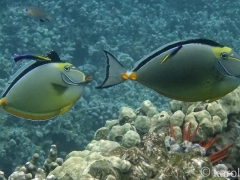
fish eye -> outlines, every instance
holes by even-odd
[[[222,52],[220,55],[221,58],[224,59],[228,59],[228,53],[226,52]]]
[[[69,70],[70,72],[70,66],[66,66],[65,65],[64,70],[68,72]]]

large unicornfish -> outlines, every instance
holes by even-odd
[[[161,94],[167,97],[178,100],[190,102],[207,100],[211,102],[220,98],[232,91],[240,85],[240,57],[234,52],[232,48],[222,45],[214,41],[207,39],[192,39],[188,40],[170,43],[161,47],[138,61],[133,69],[129,73],[111,53],[104,51],[107,58],[107,67],[105,80],[103,82],[98,88],[107,88],[123,82],[128,79],[136,81],[145,86],[152,89]]]
[[[6,87],[1,96],[0,105],[6,111],[14,115],[28,119],[37,120],[44,120],[66,113],[76,101],[80,98],[87,83],[91,80],[91,76],[87,77],[80,70],[70,63],[60,60],[60,59],[56,52],[52,51],[45,56],[41,56],[29,54],[25,54],[14,57],[15,62],[24,59],[33,59],[17,71],[10,79]]]

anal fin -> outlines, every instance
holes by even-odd
[[[205,102],[210,103],[211,103],[225,96],[226,94],[223,95],[215,98],[210,99]]]
[[[61,109],[60,114],[61,115],[65,114],[72,106],[74,103],[72,103],[66,106]]]

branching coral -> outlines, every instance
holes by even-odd
[[[38,163],[39,155],[36,153],[33,155],[31,161],[26,163],[24,166],[20,166],[16,168],[16,169],[9,177],[10,180],[26,180],[37,179],[41,180],[45,179],[49,172],[57,167],[57,166],[62,165],[63,161],[61,158],[57,158],[57,152],[56,145],[52,145],[50,151],[49,155],[44,164],[44,167],[42,168],[38,168]]]

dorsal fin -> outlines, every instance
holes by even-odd
[[[209,39],[199,38],[197,39],[192,39],[181,41],[174,42],[170,43],[167,44],[162,46],[156,50],[152,52],[143,58],[139,60],[139,61],[135,63],[135,65],[133,69],[133,71],[137,71],[138,70],[148,62],[152,60],[152,59],[165,52],[171,49],[182,46],[188,44],[196,43],[201,44],[213,46],[220,47],[224,47],[224,46],[214,41]]]
[[[48,52],[46,56],[51,59],[51,62],[61,62],[60,58],[57,53],[53,50],[49,52],[49,54]]]
[[[15,55],[14,57],[14,61],[17,62],[20,60],[27,59],[28,59],[44,62],[48,62],[52,60],[48,57],[39,55],[27,54],[23,54],[21,55]]]
[[[14,57],[14,61],[16,62],[20,60],[26,59],[30,59],[43,62],[63,62],[60,59],[60,58],[56,52],[54,51],[50,51],[50,52],[46,54],[46,56],[39,55],[29,54],[15,55]]]

